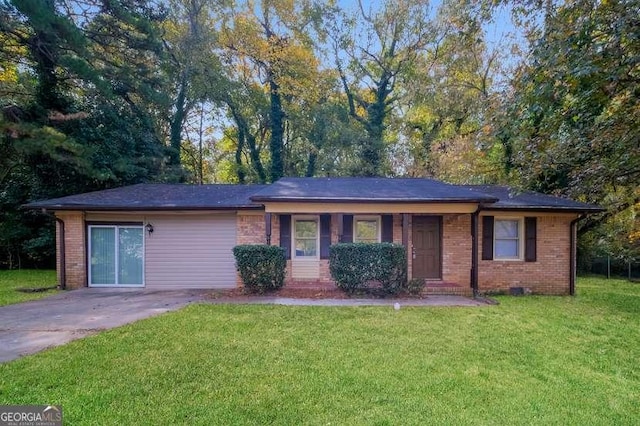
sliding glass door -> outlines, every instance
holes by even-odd
[[[89,225],[89,286],[144,286],[144,262],[143,258],[144,251],[143,226],[103,225]]]

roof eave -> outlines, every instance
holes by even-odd
[[[381,198],[374,199],[368,198],[363,198],[309,197],[251,197],[251,200],[257,202],[298,202],[321,203],[382,203],[386,204],[393,203],[403,204],[414,203],[437,204],[450,203],[494,203],[499,200],[496,198],[461,198],[437,199],[399,198],[401,199]]]
[[[487,206],[482,209],[485,211],[522,211],[545,212],[554,212],[577,213],[591,214],[603,212],[605,209],[598,207],[587,207],[583,208],[577,207],[569,207],[547,206],[503,206],[493,206]]]
[[[23,205],[22,208],[34,210],[63,211],[137,211],[197,211],[252,210],[262,210],[265,208],[261,205],[240,205],[218,206],[137,206],[133,207],[119,206],[106,206],[84,205]]]

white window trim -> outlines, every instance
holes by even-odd
[[[377,223],[377,243],[381,243],[381,216],[377,215],[358,215],[353,217],[353,230],[352,241],[356,244],[357,222],[358,220],[369,221],[375,220]]]
[[[524,261],[524,217],[494,217],[494,224],[493,247],[493,259],[499,261]],[[495,223],[495,222],[499,221],[518,221],[518,257],[498,257],[496,254],[496,233],[497,227]]]
[[[307,215],[303,216],[292,216],[291,237],[291,256],[292,260],[301,261],[318,261],[320,258],[320,223],[319,216],[315,215]],[[295,225],[297,221],[308,221],[311,220],[315,221],[316,225],[316,256],[296,256],[296,236],[295,231],[296,227]]]
[[[88,244],[87,261],[88,282],[87,283],[88,287],[101,287],[136,288],[145,287],[145,268],[146,261],[145,256],[146,250],[145,246],[146,242],[144,225],[129,225],[107,224],[102,224],[100,225],[89,225],[87,235]],[[115,248],[116,252],[115,261],[115,267],[116,271],[114,284],[92,284],[91,261],[92,250],[91,241],[91,228],[115,228],[116,235],[115,242]],[[119,260],[117,255],[119,242],[118,234],[118,228],[138,228],[142,230],[142,284],[118,284],[118,276]]]

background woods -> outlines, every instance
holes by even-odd
[[[459,183],[501,183],[602,204],[608,210],[581,223],[581,251],[584,256],[611,255],[634,259],[640,255],[640,104],[640,0],[614,1],[576,0],[564,2],[525,0],[471,2],[463,0],[338,1],[128,0],[0,0],[0,267],[52,267],[54,248],[53,222],[47,215],[20,210],[22,204],[34,200],[141,182],[236,183],[271,182],[283,176],[357,175],[424,176]]]

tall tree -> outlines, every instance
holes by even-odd
[[[615,0],[603,2],[592,0],[573,0],[564,4],[546,3],[542,15],[530,30],[532,49],[529,60],[520,67],[513,81],[512,97],[507,101],[503,136],[513,152],[512,162],[519,171],[526,186],[546,192],[556,192],[607,206],[607,212],[583,222],[582,231],[590,230],[608,218],[640,202],[640,123],[640,70],[638,66],[640,55],[640,15],[629,12],[640,10],[640,0]]]
[[[375,176],[385,173],[384,157],[385,153],[385,129],[402,93],[398,89],[398,82],[405,78],[419,56],[437,41],[438,31],[432,20],[431,11],[428,0],[419,0],[383,1],[379,10],[375,10],[359,0],[357,13],[342,15],[342,19],[337,19],[333,31],[333,49],[337,68],[343,87],[351,117],[361,124],[366,134],[361,147],[362,163],[357,170],[359,174]]]
[[[223,42],[228,52],[228,58],[235,63],[238,68],[250,67],[253,71],[255,80],[264,85],[268,97],[269,113],[269,141],[270,165],[269,180],[275,181],[284,175],[284,149],[286,110],[287,98],[299,95],[301,90],[313,90],[312,84],[303,84],[313,82],[313,74],[319,64],[313,52],[313,37],[320,34],[313,29],[318,28],[322,15],[322,7],[309,0],[298,2],[279,0],[264,0],[257,2],[248,2],[240,4],[233,10],[231,18],[225,25],[222,32]]]
[[[489,18],[483,11],[464,1],[444,2],[438,12],[437,19],[441,27],[446,29],[436,47],[419,56],[409,74],[409,82],[403,88],[408,94],[404,110],[403,125],[411,156],[407,169],[408,173],[415,176],[432,176],[452,182],[475,182],[497,181],[501,174],[494,155],[486,155],[493,150],[493,144],[484,141],[488,126],[487,115],[496,104],[497,92],[494,80],[500,77],[500,63],[503,58],[500,54],[500,44],[490,47],[485,40],[484,26]]]
[[[162,17],[162,12],[150,7],[143,1],[104,2],[99,0],[63,1],[4,0],[0,4],[0,26],[3,42],[0,48],[0,69],[9,71],[0,86],[0,150],[2,154],[0,176],[0,228],[17,231],[0,233],[0,245],[8,249],[3,259],[28,258],[22,254],[29,253],[33,266],[45,258],[51,263],[53,240],[51,220],[41,215],[23,214],[18,209],[21,204],[32,200],[154,179],[166,179],[163,140],[156,118],[163,107],[158,68],[160,42],[156,36],[157,23]]]
[[[163,40],[168,59],[165,66],[170,82],[166,87],[172,97],[171,106],[168,110],[169,142],[172,164],[180,165],[180,150],[192,148],[185,145],[185,126],[193,107],[199,110],[194,112],[195,118],[201,116],[199,106],[210,101],[213,92],[217,91],[215,84],[219,83],[222,72],[218,54],[216,23],[223,12],[222,2],[203,0],[170,0],[168,19],[163,22]],[[213,107],[209,104],[208,109]]]

